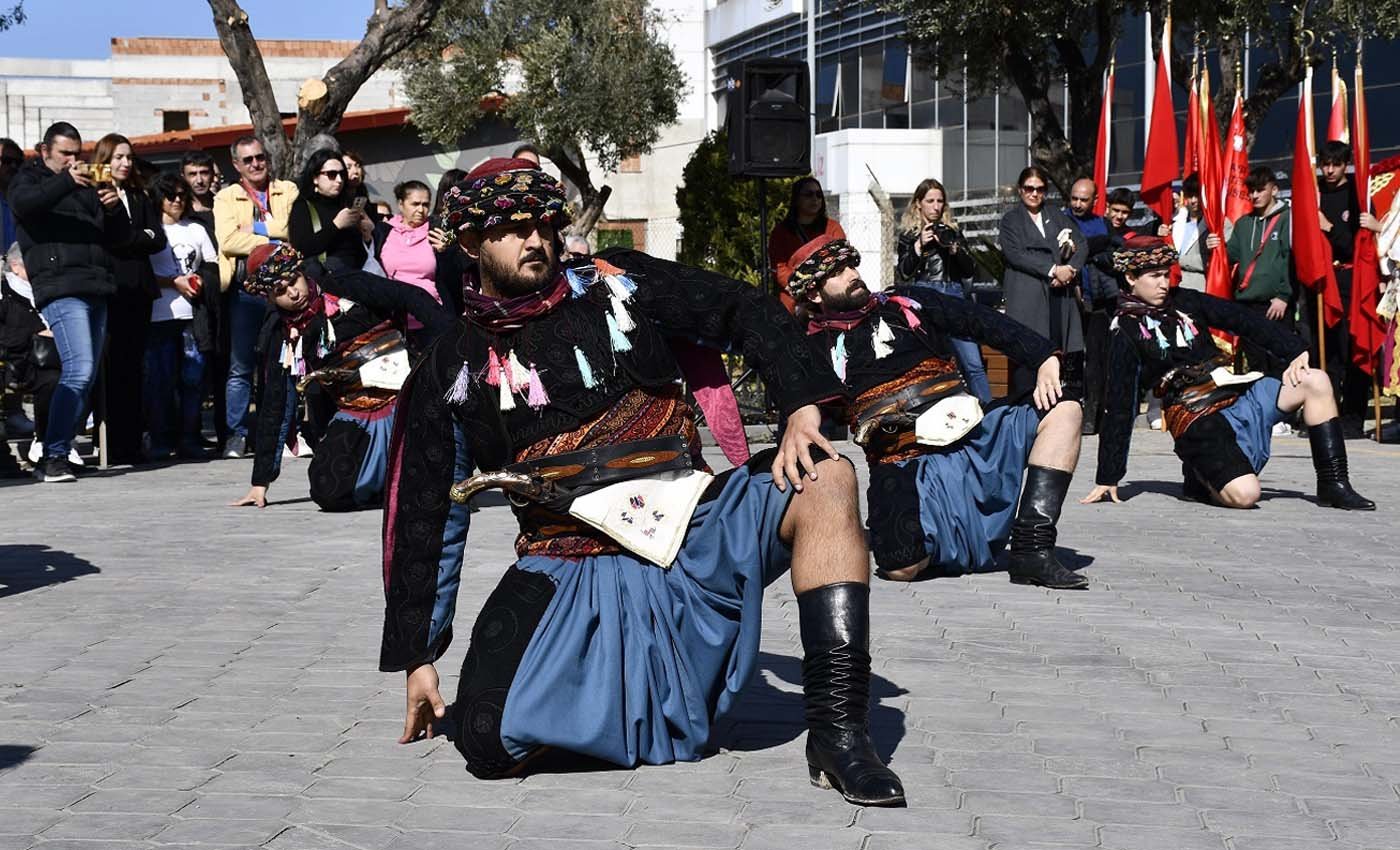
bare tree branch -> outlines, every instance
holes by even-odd
[[[224,52],[233,68],[241,89],[244,104],[248,110],[255,133],[263,140],[264,146],[275,169],[285,177],[291,164],[290,151],[275,98],[260,49],[250,27],[248,16],[235,0],[208,0],[213,13],[215,28]]]

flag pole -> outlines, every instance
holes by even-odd
[[[1305,78],[1303,91],[1300,95],[1306,118],[1307,153],[1310,166],[1311,179],[1316,180],[1315,137],[1315,122],[1312,99],[1312,88],[1313,70],[1309,53],[1312,39],[1312,31],[1305,30],[1302,34],[1301,48],[1305,67]],[[1325,306],[1324,295],[1325,283],[1319,285],[1315,297],[1315,308],[1317,329],[1316,334],[1319,359],[1318,367],[1325,373],[1327,368],[1325,329]]]

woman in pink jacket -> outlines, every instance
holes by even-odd
[[[420,181],[411,180],[399,184],[394,191],[398,206],[398,214],[389,219],[380,252],[380,262],[388,276],[396,281],[423,289],[441,304],[443,300],[437,285],[437,256],[429,239],[429,220],[431,192],[428,186]],[[417,360],[425,344],[422,324],[410,316],[407,327],[407,339],[411,355]]]

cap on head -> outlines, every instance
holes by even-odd
[[[303,273],[304,257],[288,243],[273,244],[269,243],[257,247],[249,254],[246,265],[247,273],[243,286],[247,293],[271,299],[280,288],[293,282],[298,274]]]
[[[1136,275],[1155,270],[1169,269],[1178,262],[1179,256],[1177,250],[1167,241],[1155,236],[1135,236],[1126,240],[1122,248],[1113,254],[1114,267],[1119,273]]]
[[[814,290],[819,289],[827,278],[846,267],[858,267],[860,260],[859,252],[846,239],[837,239],[825,233],[807,242],[793,254],[790,263],[793,270],[787,282],[788,293],[797,301],[806,300]]]
[[[486,160],[475,168],[444,194],[437,222],[438,228],[454,233],[469,231],[482,232],[496,226],[532,220],[558,228],[568,225],[570,219],[565,209],[565,197],[562,184],[531,161],[519,158],[498,157]]]

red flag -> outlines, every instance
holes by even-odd
[[[1343,311],[1333,267],[1332,251],[1320,227],[1317,179],[1313,156],[1313,143],[1310,105],[1312,76],[1309,68],[1301,92],[1295,139],[1292,173],[1292,201],[1290,213],[1291,235],[1291,250],[1295,276],[1308,289],[1323,292],[1324,313],[1327,326],[1333,326],[1342,316]]]
[[[1352,344],[1352,361],[1363,373],[1372,374],[1376,364],[1376,354],[1384,343],[1385,327],[1377,314],[1380,289],[1379,260],[1375,233],[1358,225],[1354,246],[1352,296],[1348,309],[1349,334]],[[1364,212],[1371,212],[1369,131],[1363,84],[1361,58],[1359,49],[1355,71],[1354,134],[1355,179],[1360,209]]]
[[[1164,223],[1172,222],[1174,210],[1172,183],[1180,174],[1178,141],[1169,68],[1171,19],[1169,15],[1164,20],[1162,40],[1157,62],[1151,122],[1146,149],[1140,193],[1144,205],[1155,212]]]
[[[1348,94],[1346,85],[1339,73],[1334,60],[1331,77],[1332,95],[1332,101],[1327,134],[1328,141],[1339,141],[1350,144],[1351,136],[1348,126]]]
[[[1199,71],[1193,71],[1188,102],[1186,135],[1181,176],[1183,180],[1192,174],[1199,175],[1202,165],[1199,151],[1201,128]]]
[[[1112,102],[1114,86],[1115,61],[1111,60],[1105,78],[1103,88],[1103,96],[1097,136],[1093,177],[1097,192],[1093,209],[1094,214],[1101,216],[1106,212],[1107,185],[1110,163]]]
[[[1222,155],[1210,88],[1208,68],[1202,70],[1198,96],[1199,126],[1197,141],[1199,150],[1202,212],[1207,231],[1224,237],[1225,214],[1223,193],[1224,181]],[[1207,294],[1228,299],[1233,297],[1232,273],[1227,250],[1223,246],[1210,253],[1207,269]]]
[[[1224,219],[1232,224],[1241,217],[1250,213],[1252,206],[1246,182],[1250,170],[1249,165],[1242,95],[1237,88],[1230,122],[1225,143],[1222,174],[1224,193]]]

